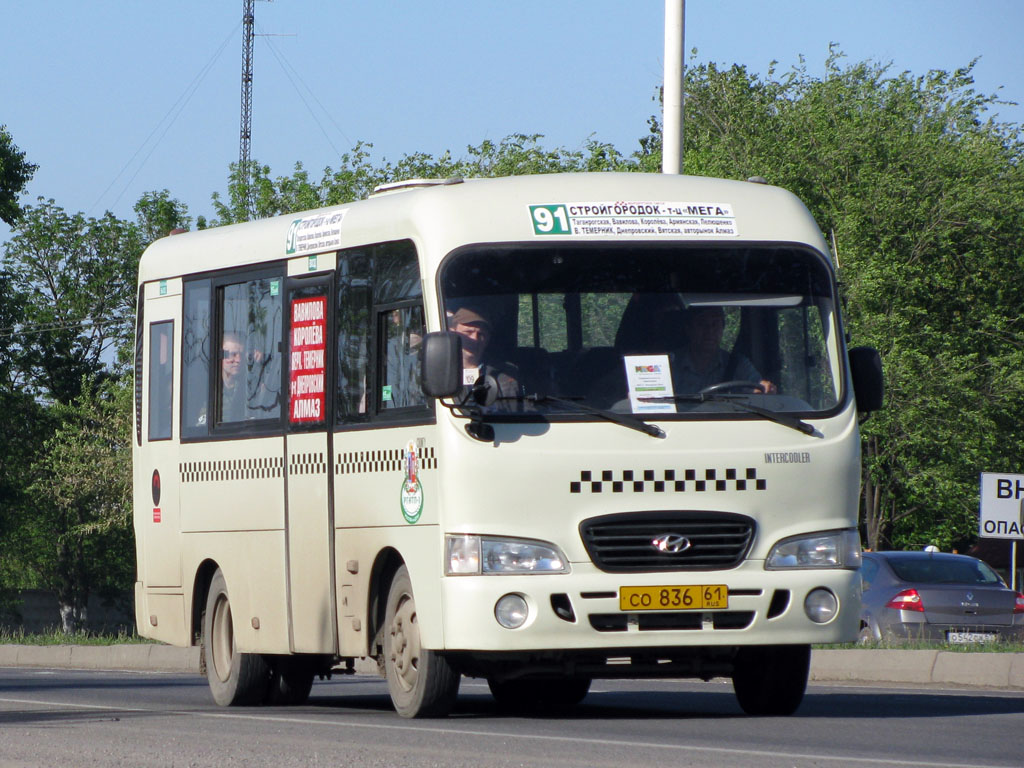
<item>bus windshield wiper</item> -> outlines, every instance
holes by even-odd
[[[737,399],[748,395],[730,395],[714,393],[695,393],[669,396],[655,397],[640,397],[639,400],[645,402],[691,402],[695,403],[710,402],[725,404],[759,416],[807,435],[823,437],[811,424],[793,416],[759,407],[745,401]]]
[[[536,393],[523,397],[525,401],[537,403],[550,403],[563,405],[581,412],[592,414],[619,425],[642,432],[651,436],[661,438],[665,437],[666,433],[658,426],[644,421],[630,414],[623,414],[591,406],[572,400],[545,394]],[[504,399],[518,399],[516,398],[500,398]]]

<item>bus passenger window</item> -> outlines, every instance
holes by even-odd
[[[173,322],[166,321],[151,324],[150,329],[149,383],[149,421],[148,440],[170,439],[172,435],[173,360]]]
[[[183,437],[199,437],[208,435],[208,418],[210,367],[211,289],[209,280],[187,281],[184,286],[184,316],[182,346],[183,381],[182,386],[182,414],[181,433]]]
[[[282,291],[280,278],[266,278],[223,286],[220,291],[223,325],[218,353],[219,371],[216,388],[221,422],[235,422],[279,418],[281,410],[281,386]]]
[[[382,362],[380,409],[385,410],[426,405],[426,398],[420,386],[419,351],[424,332],[422,305],[392,309],[381,313],[381,337],[384,347]]]

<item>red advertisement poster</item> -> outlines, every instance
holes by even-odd
[[[289,416],[291,423],[323,422],[325,418],[325,401],[326,307],[326,297],[294,298],[291,303],[290,376]]]

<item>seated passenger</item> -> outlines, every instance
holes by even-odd
[[[730,354],[720,347],[725,325],[725,313],[721,306],[692,307],[686,311],[684,319],[685,344],[672,355],[671,360],[674,390],[676,394],[698,393],[707,388],[728,381],[740,381],[759,384],[765,394],[778,392],[775,384],[763,378],[750,361],[739,352],[734,352],[730,361]]]

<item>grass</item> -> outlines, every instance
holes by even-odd
[[[29,634],[20,629],[12,630],[0,628],[0,644],[8,644],[42,646],[77,645],[104,646],[126,644],[144,644],[157,642],[148,639],[142,638],[135,634],[122,633],[114,634],[106,634],[84,631],[66,634],[56,629],[43,633],[33,633]]]

